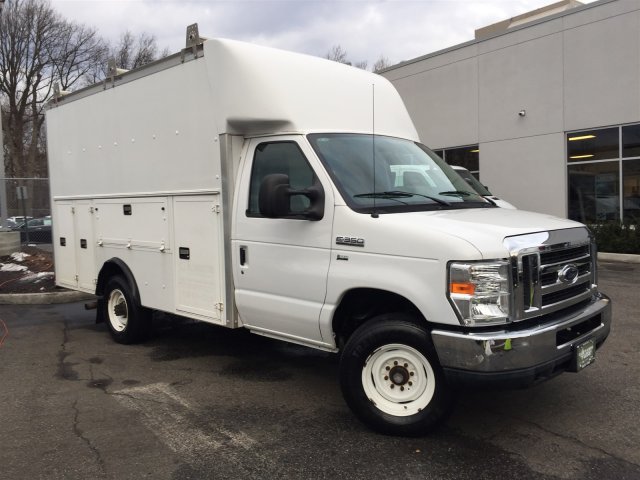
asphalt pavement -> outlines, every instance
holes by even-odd
[[[379,479],[640,479],[640,326],[638,287],[640,264],[611,263],[600,265],[600,288],[613,298],[614,316],[611,336],[597,354],[596,362],[578,374],[567,373],[526,390],[462,392],[452,417],[440,430],[422,438],[387,437],[371,432],[350,413],[340,394],[337,378],[338,356],[253,335],[243,330],[229,330],[195,322],[158,318],[153,337],[143,345],[127,346],[112,343],[105,325],[94,324],[94,312],[84,310],[81,303],[54,305],[0,305],[0,339],[6,327],[9,333],[0,347],[0,478],[13,479],[139,479],[279,479]]]

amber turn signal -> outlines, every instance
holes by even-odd
[[[475,285],[472,283],[450,283],[450,293],[454,294],[458,294],[473,295],[475,292]]]

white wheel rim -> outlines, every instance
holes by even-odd
[[[125,330],[128,322],[128,306],[123,292],[118,289],[114,289],[110,294],[107,307],[108,307],[108,314],[110,323],[114,329],[119,332]]]
[[[427,359],[417,350],[409,346],[401,344],[389,344],[378,348],[368,357],[362,371],[362,384],[366,395],[382,412],[396,416],[407,416],[416,414],[426,407],[432,399],[435,391],[435,377],[433,369]]]

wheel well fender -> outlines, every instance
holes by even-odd
[[[346,292],[342,297],[332,319],[332,327],[339,349],[343,346],[356,329],[374,317],[382,314],[399,312],[406,313],[419,320],[422,324],[426,325],[427,321],[415,304],[403,296],[389,291],[369,288],[356,288]]]
[[[119,258],[114,257],[104,263],[98,276],[95,293],[98,297],[102,297],[107,283],[110,278],[115,275],[123,275],[131,289],[131,293],[136,300],[140,303],[140,293],[134,276],[127,264]]]

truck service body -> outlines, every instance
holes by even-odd
[[[597,290],[595,245],[587,229],[576,222],[535,213],[497,208],[473,193],[452,170],[421,144],[405,107],[391,83],[379,76],[327,60],[226,40],[202,40],[195,34],[184,51],[128,73],[115,72],[102,83],[53,99],[46,114],[51,183],[57,284],[98,295],[98,318],[106,321],[116,341],[128,343],[142,339],[154,309],[342,354],[339,380],[347,403],[361,419],[377,430],[395,434],[421,434],[446,417],[453,385],[462,382],[529,384],[568,369],[578,370],[589,364],[610,330],[610,301]],[[392,178],[391,165],[423,165],[439,183],[435,192],[407,177],[403,186]]]

